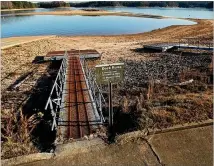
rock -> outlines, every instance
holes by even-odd
[[[87,140],[89,139],[88,136],[85,135],[83,138]]]
[[[93,134],[90,134],[89,136],[89,140],[93,139],[94,138]]]

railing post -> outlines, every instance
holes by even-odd
[[[99,92],[99,110],[101,116],[102,114],[102,105],[101,94]],[[101,121],[103,124],[103,119],[102,118],[104,117],[101,117]]]
[[[50,105],[51,112],[53,119],[52,127],[51,130],[53,131],[54,128],[56,124],[55,115],[54,109],[53,106],[52,100],[50,99],[51,100]]]

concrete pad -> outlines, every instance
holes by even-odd
[[[211,124],[210,126],[194,128],[183,130],[171,132],[157,134],[150,136],[149,141],[150,144],[155,152],[159,158],[162,164],[164,164],[167,166],[212,166],[213,164],[213,127]]]
[[[161,166],[157,158],[154,154],[152,150],[146,141],[140,140],[139,141],[124,143],[126,144],[115,144],[100,146],[99,143],[94,147],[85,146],[83,142],[83,147],[79,141],[74,147],[70,144],[65,149],[65,144],[63,148],[66,152],[66,156],[62,151],[56,155],[56,157],[50,160],[34,162],[35,163],[28,163],[24,165],[31,166],[42,166],[40,165],[57,166],[61,165],[64,166],[98,166],[102,165],[109,166]]]

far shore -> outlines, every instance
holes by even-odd
[[[23,16],[40,15],[46,15],[71,16],[77,15],[84,16],[119,16],[134,17],[151,18],[160,19],[164,19],[168,18],[177,19],[189,20],[190,21],[197,22],[197,20],[201,20],[202,19],[188,18],[182,18],[171,16],[154,15],[148,14],[139,13],[121,12],[113,12],[104,10],[92,11],[88,11],[80,9],[79,10],[61,11],[56,11],[40,12],[36,12],[18,13],[14,13],[14,15],[19,16]],[[211,19],[205,19],[208,20],[213,20]],[[4,16],[7,17],[7,16],[8,15]],[[29,8],[28,10],[30,10]],[[205,20],[204,18],[203,20]]]
[[[89,16],[122,16],[135,17],[152,18],[160,19],[169,18],[183,19],[187,19],[189,18],[178,18],[170,16],[153,15],[147,14],[138,14],[127,12],[114,12],[103,10],[94,11],[78,10],[73,10],[69,11],[54,11],[42,12],[38,12],[20,13],[15,13],[14,15],[18,16],[22,16],[39,15],[55,15],[70,16],[74,15]],[[195,20],[193,19],[188,19],[191,20]],[[5,17],[7,17],[6,15]]]
[[[30,10],[41,9],[39,8],[24,8],[20,9],[1,9],[1,11],[13,11],[26,10]]]
[[[180,9],[178,8],[183,9],[190,9],[188,8],[195,9],[203,9],[212,10],[212,9],[200,7],[191,7],[187,8],[183,7],[174,7],[176,6],[172,7],[154,7],[144,6],[146,7],[140,6],[135,7],[133,8],[160,8],[162,9],[167,8],[171,8]],[[1,9],[1,11],[6,11],[21,10],[28,10],[43,9],[52,9],[50,8],[20,8],[18,9]],[[122,8],[120,7],[125,8],[132,8],[134,7],[120,6],[103,6],[103,8]],[[71,7],[76,8],[82,8],[80,9],[89,8],[100,8],[98,7],[75,7],[72,6],[68,7],[55,7],[58,8],[73,8]],[[102,9],[102,6],[101,7]]]

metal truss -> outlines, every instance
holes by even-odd
[[[67,52],[65,52],[65,56],[63,57],[61,65],[56,77],[55,81],[52,88],[46,104],[45,109],[46,110],[48,111],[49,109],[51,112],[51,114],[53,118],[53,121],[51,129],[52,131],[57,128],[57,123],[56,118],[57,120],[57,115],[60,111],[60,107],[62,102],[62,97],[63,91],[65,84],[64,84],[66,80],[66,76],[67,60]]]

